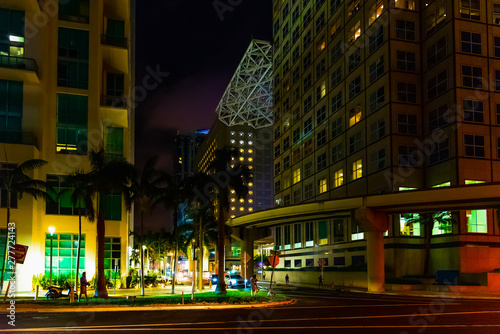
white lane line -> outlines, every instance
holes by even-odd
[[[267,319],[251,321],[222,321],[190,323],[178,323],[156,324],[140,324],[118,325],[86,326],[79,326],[71,327],[71,329],[86,330],[98,330],[96,329],[111,330],[116,329],[116,326],[127,327],[130,331],[139,328],[145,329],[145,327],[163,327],[165,328],[179,326],[215,325],[215,324],[244,323],[254,324],[264,322],[281,322],[304,321],[314,321],[337,320],[364,319],[398,318],[415,316],[414,312],[413,314],[381,315],[331,317],[309,318],[277,319]],[[469,314],[499,314],[500,311],[469,311],[465,312],[432,313],[426,314],[418,314],[419,317],[434,316],[462,315]],[[57,327],[49,329],[65,330],[68,328],[66,327]],[[19,331],[17,330],[13,329],[8,331]],[[467,325],[459,325],[463,327]],[[35,329],[38,330],[45,330],[43,329]]]
[[[276,330],[294,330],[301,329],[305,330],[312,329],[371,329],[420,328],[423,326],[419,325],[342,325],[330,326],[290,326],[284,327],[280,326],[266,327],[251,327],[247,326],[229,327],[215,327],[195,328],[191,327],[181,328],[157,328],[153,327],[137,328],[111,328],[107,329],[97,328],[92,328],[80,330],[85,332],[106,331],[187,331],[219,331],[238,330],[251,328],[254,331],[261,330],[265,331]],[[455,324],[443,325],[439,325],[425,324],[426,328],[487,328],[500,327],[500,324],[480,324],[462,325]],[[29,330],[29,332],[48,332],[52,333],[57,332],[65,332],[75,330],[75,328],[48,328],[42,329],[38,328],[24,329],[8,329],[3,332],[20,332]]]

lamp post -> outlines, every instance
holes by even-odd
[[[55,231],[55,227],[51,226],[50,225],[49,230],[51,236],[50,249],[50,271],[49,280],[49,284],[52,285],[52,267],[53,249],[53,235]]]

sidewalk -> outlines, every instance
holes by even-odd
[[[394,286],[393,284],[387,284],[386,292],[370,292],[365,288],[348,287],[324,285],[320,289],[317,284],[297,282],[292,282],[287,285],[285,282],[273,282],[273,291],[275,287],[284,290],[292,290],[296,288],[308,288],[320,290],[339,291],[360,293],[384,295],[399,296],[424,297],[430,298],[453,299],[479,299],[500,300],[500,292],[469,292],[459,291],[462,286],[422,286],[422,288],[441,288],[449,291],[432,291],[423,289],[421,290],[411,290],[387,289]],[[261,281],[258,283],[268,291],[270,281]],[[482,287],[474,287],[478,289]]]

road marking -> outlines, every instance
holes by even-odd
[[[267,319],[251,321],[219,321],[209,322],[187,323],[150,324],[109,325],[95,326],[79,326],[71,327],[72,330],[85,330],[89,331],[104,330],[108,331],[115,330],[144,330],[153,327],[161,327],[165,330],[172,330],[167,327],[176,327],[173,329],[183,329],[174,326],[186,326],[209,325],[234,323],[247,324],[257,324],[264,322],[280,322],[303,321],[338,320],[363,319],[371,319],[392,318],[416,316],[422,317],[429,316],[442,316],[453,315],[476,314],[498,314],[500,311],[469,311],[467,312],[452,312],[446,313],[414,314],[382,315],[365,316],[335,317],[309,318],[277,319]],[[57,327],[53,328],[40,328],[28,329],[35,331],[66,331],[69,327]],[[404,325],[398,326],[383,326],[365,325],[358,328],[382,328],[388,327],[391,328],[422,327],[420,326],[408,326]],[[327,326],[323,328],[357,328],[357,326]],[[455,325],[437,325],[435,326],[466,327],[470,325]],[[27,329],[9,329],[5,331],[11,332],[26,331]],[[499,323],[494,325],[476,325],[479,326],[500,326]],[[197,328],[192,328],[192,330],[200,330]],[[314,328],[309,326],[304,327],[305,328]],[[301,327],[289,327],[292,328],[303,328]],[[121,328],[116,328],[116,326],[121,326]],[[263,327],[266,328],[274,328],[272,327]]]
[[[259,330],[267,331],[272,330],[319,329],[379,329],[412,328],[422,328],[422,325],[357,325],[315,326],[293,326],[283,327],[279,326],[267,327],[259,327],[241,326],[235,327],[213,327],[195,328],[191,327],[165,328],[150,327],[136,328],[111,328],[107,329],[97,328],[80,329],[71,327],[57,328],[48,328],[42,329],[38,328],[20,329],[8,329],[3,332],[19,332],[28,330],[31,332],[48,332],[52,333],[57,332],[65,332],[77,329],[84,332],[107,331],[216,331],[239,330],[249,328],[256,331]],[[426,324],[425,328],[487,328],[500,327],[500,324],[489,324],[477,325],[479,324],[465,325],[452,324],[448,325],[438,325]]]
[[[286,309],[303,309],[328,308],[352,308],[375,307],[389,307],[412,306],[429,306],[429,303],[406,303],[404,304],[389,304],[357,305],[339,305],[317,306],[287,306]],[[445,306],[454,305],[462,305],[459,303],[443,303],[439,305],[441,305]],[[281,308],[280,306],[280,310],[285,308],[286,307]]]

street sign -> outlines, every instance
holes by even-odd
[[[268,257],[270,265],[274,268],[275,267],[279,264],[279,257],[274,255]]]
[[[249,262],[251,258],[249,254],[245,252],[246,257],[245,261],[246,259],[246,263],[248,263]]]
[[[281,256],[281,251],[273,250],[270,251],[270,252],[272,255]]]
[[[8,252],[12,254],[15,260],[17,264],[23,264],[27,253],[28,247],[29,246],[19,245],[21,244],[17,244],[13,247],[15,248],[11,251]]]
[[[326,261],[322,258],[318,260],[318,266],[321,268],[325,266],[326,265]]]

